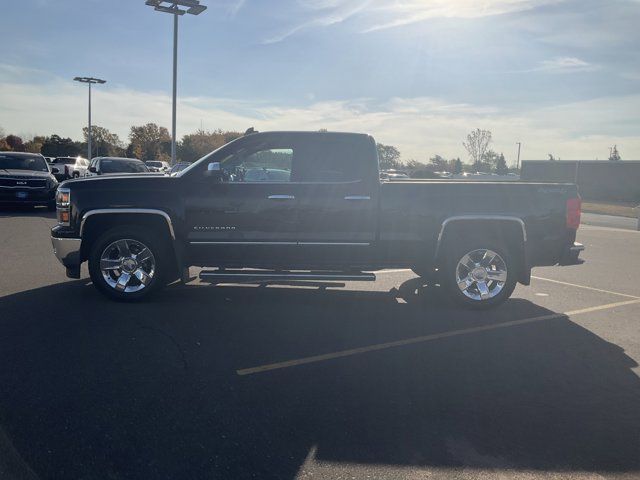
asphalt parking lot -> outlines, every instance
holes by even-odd
[[[438,287],[423,287],[410,271],[384,271],[375,283],[349,283],[343,288],[284,286],[207,286],[197,283],[172,286],[152,302],[130,305],[110,302],[94,291],[84,270],[82,280],[68,280],[51,251],[48,230],[56,220],[46,211],[4,210],[0,218],[0,478],[82,479],[345,478],[469,478],[638,478],[640,474],[640,231],[583,226],[578,239],[587,246],[582,266],[535,269],[531,287],[518,287],[512,299],[496,310],[479,313],[460,310],[442,300]]]

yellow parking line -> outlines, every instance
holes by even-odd
[[[595,291],[608,294],[621,296],[636,299],[640,299],[640,296],[636,296],[617,292],[596,288],[577,284],[570,283],[562,281],[546,278],[534,276],[531,276],[531,278],[559,284],[574,287]]]
[[[561,318],[567,316],[574,316],[634,304],[640,304],[640,299],[631,300],[607,304],[570,311],[563,313],[558,313],[505,322],[500,324],[481,326],[445,332],[367,346],[346,350],[285,361],[249,368],[236,370],[237,374],[243,376],[307,364],[314,363],[361,354],[403,346],[427,342],[439,339],[454,337],[537,322]]]

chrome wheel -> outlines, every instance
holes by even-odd
[[[156,263],[154,255],[149,248],[138,240],[128,239],[120,239],[109,244],[103,251],[100,258],[100,271],[106,283],[116,291],[127,293],[137,292],[147,287],[154,277],[156,270]]]
[[[456,282],[461,292],[467,297],[476,301],[483,301],[493,298],[499,294],[503,289],[507,280],[508,273],[506,263],[502,257],[494,251],[487,249],[476,249],[464,255],[459,261],[456,268]]]

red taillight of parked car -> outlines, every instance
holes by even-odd
[[[572,198],[567,200],[566,205],[566,227],[570,229],[578,229],[580,224],[581,218],[581,200],[578,196],[578,198]]]

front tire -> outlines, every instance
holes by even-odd
[[[100,292],[112,299],[120,301],[136,301],[146,297],[166,284],[170,254],[167,242],[150,230],[134,226],[124,226],[114,228],[104,233],[94,242],[89,255],[89,272],[93,283]]]
[[[496,241],[489,240],[485,241],[476,241],[462,242],[452,247],[447,254],[441,274],[441,283],[446,289],[450,297],[458,304],[467,308],[481,310],[495,307],[502,303],[510,297],[517,283],[517,272],[516,264],[509,250]]]

